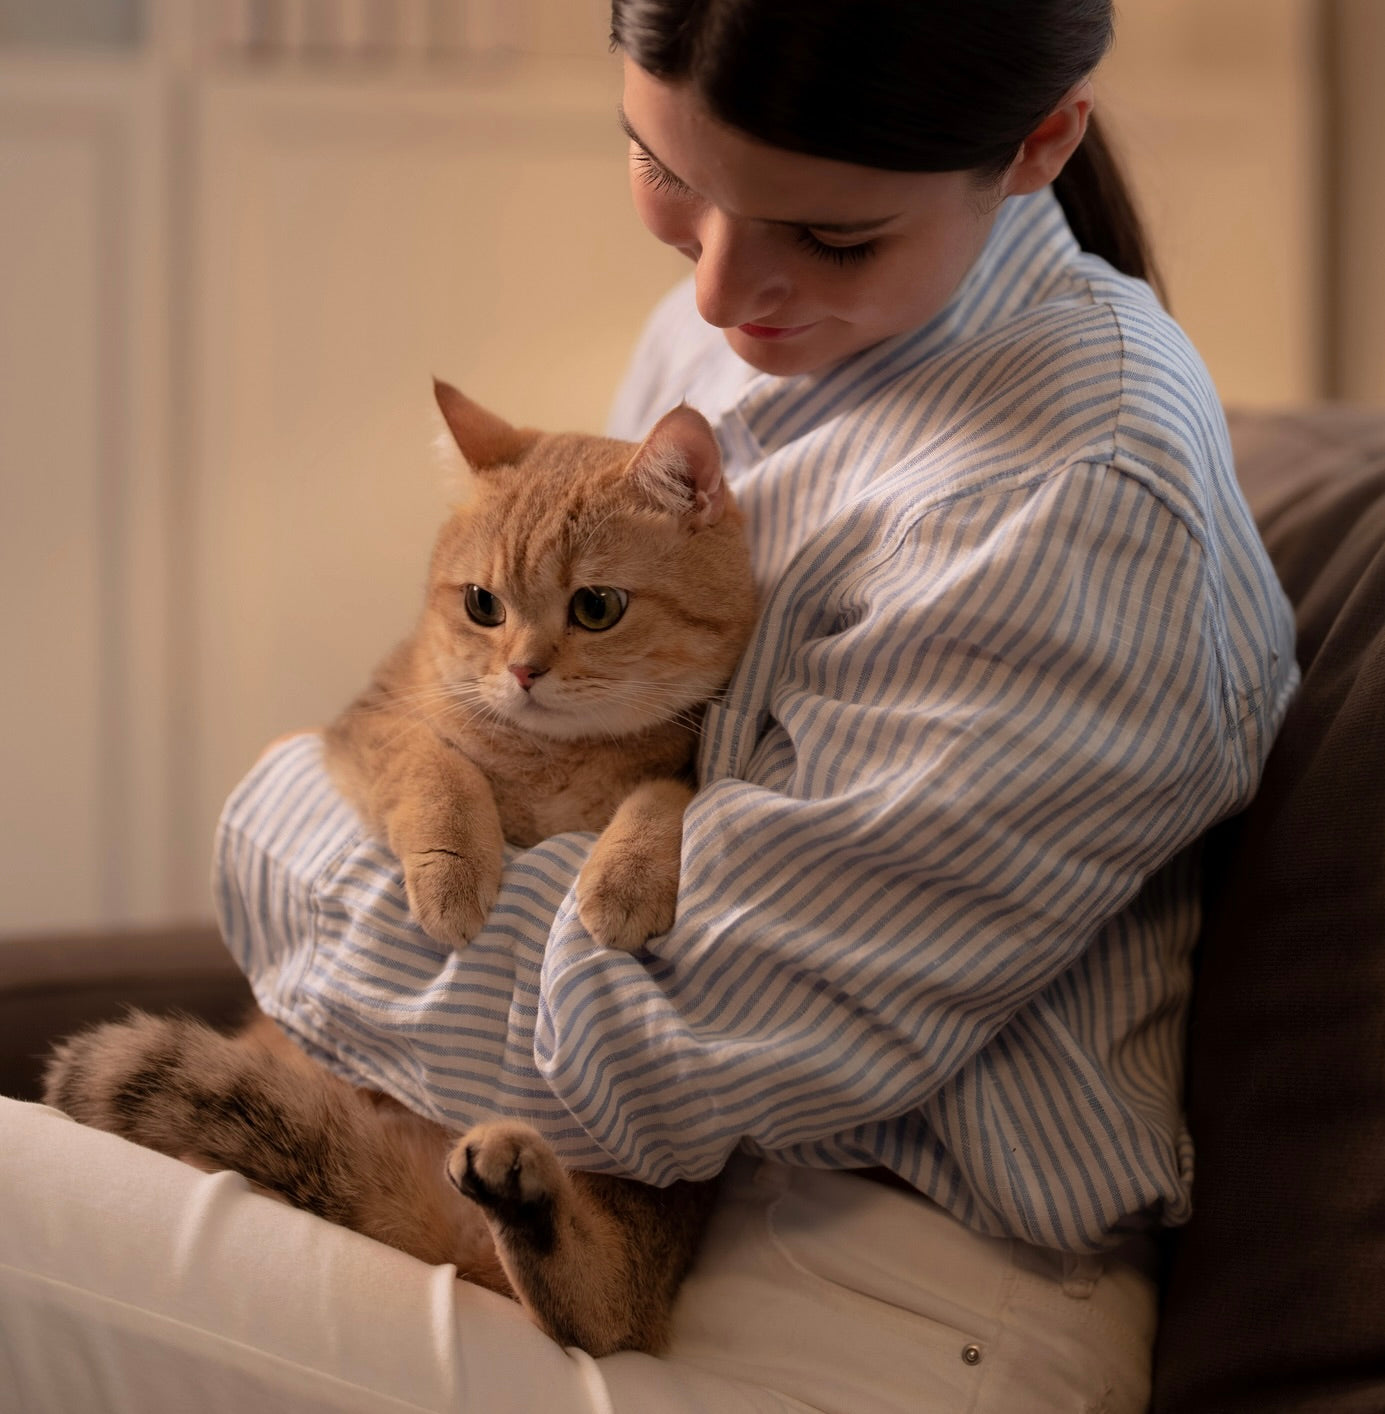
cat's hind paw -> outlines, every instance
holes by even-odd
[[[520,1236],[531,1245],[546,1250],[554,1241],[555,1206],[568,1180],[547,1143],[531,1127],[513,1120],[473,1126],[454,1146],[446,1162],[447,1177],[463,1195],[479,1205],[491,1219],[504,1227],[510,1237]]]

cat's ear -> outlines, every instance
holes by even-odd
[[[503,419],[481,407],[452,386],[435,378],[434,391],[438,406],[455,443],[472,470],[483,471],[499,465],[513,464],[536,442],[541,434],[531,429],[517,429]]]
[[[727,499],[720,449],[713,431],[704,416],[683,403],[662,417],[635,453],[628,467],[629,475],[657,508],[688,517],[697,526],[714,526],[725,514]]]

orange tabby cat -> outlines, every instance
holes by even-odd
[[[424,608],[416,627],[327,733],[327,763],[346,797],[401,860],[413,916],[435,940],[460,948],[480,929],[499,889],[503,839],[524,846],[566,829],[602,831],[578,880],[579,916],[596,939],[629,950],[672,925],[699,705],[724,685],[751,632],[755,599],[740,518],[722,479],[718,444],[703,417],[683,406],[667,414],[639,447],[609,439],[518,430],[441,383],[435,394],[452,436],[473,472],[474,496],[445,523],[433,553]],[[598,1354],[621,1348],[657,1349],[713,1196],[713,1184],[679,1183],[658,1190],[626,1179],[567,1172],[529,1126],[502,1119],[457,1135],[380,1096],[354,1088],[310,1059],[262,1016],[231,1038],[189,1019],[136,1015],[74,1037],[54,1051],[45,1098],[81,1120],[206,1167],[230,1167],[288,1201],[516,1296],[554,1338]]]
[[[328,762],[342,790],[402,861],[413,915],[434,938],[461,947],[479,930],[499,888],[503,838],[524,846],[561,831],[605,828],[577,885],[580,917],[596,939],[629,950],[672,925],[697,706],[724,685],[747,640],[754,617],[754,595],[740,518],[725,486],[716,439],[701,415],[684,406],[667,413],[638,450],[607,439],[516,430],[443,383],[436,385],[439,407],[477,482],[477,498],[445,526],[434,551],[427,601],[416,631],[378,670],[372,685],[327,732]]]

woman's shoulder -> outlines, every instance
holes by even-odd
[[[1113,394],[1146,398],[1159,388],[1202,406],[1219,405],[1211,375],[1188,335],[1147,282],[1118,272],[1099,257],[1081,251],[1059,273],[1040,298],[997,334],[1028,347],[1035,356],[1077,357],[1084,369],[1106,371]]]
[[[1074,264],[1073,279],[1110,342],[1117,381],[1112,390],[1112,466],[1146,483],[1154,493],[1169,500],[1171,507],[1196,522],[1213,514],[1211,503],[1232,492],[1234,471],[1225,414],[1211,374],[1187,333],[1145,282],[1120,274],[1096,257],[1084,255]]]
[[[1082,252],[1069,266],[1053,304],[1053,326],[1047,337],[1062,337],[1065,306],[1087,311],[1085,319],[1080,318],[1081,339],[1106,350],[1115,382],[1112,391],[1121,425],[1117,431],[1123,451],[1149,444],[1120,434],[1146,419],[1161,425],[1175,438],[1199,441],[1207,423],[1224,428],[1220,401],[1208,368],[1188,335],[1147,282],[1118,272],[1101,258]]]
[[[998,474],[1042,478],[1076,465],[1099,464],[1134,477],[1195,521],[1205,515],[1208,485],[1232,477],[1226,420],[1210,374],[1190,340],[1146,283],[1120,274],[1098,258],[1080,254],[1058,271],[1036,299],[945,352],[907,371],[884,395],[893,406],[925,410],[929,416],[918,421],[917,455],[932,461],[944,455],[956,469],[972,468],[988,482]]]

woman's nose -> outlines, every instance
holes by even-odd
[[[703,213],[698,232],[700,249],[696,257],[695,284],[697,309],[703,320],[716,327],[727,328],[772,318],[785,301],[789,286],[768,233],[711,208]]]

